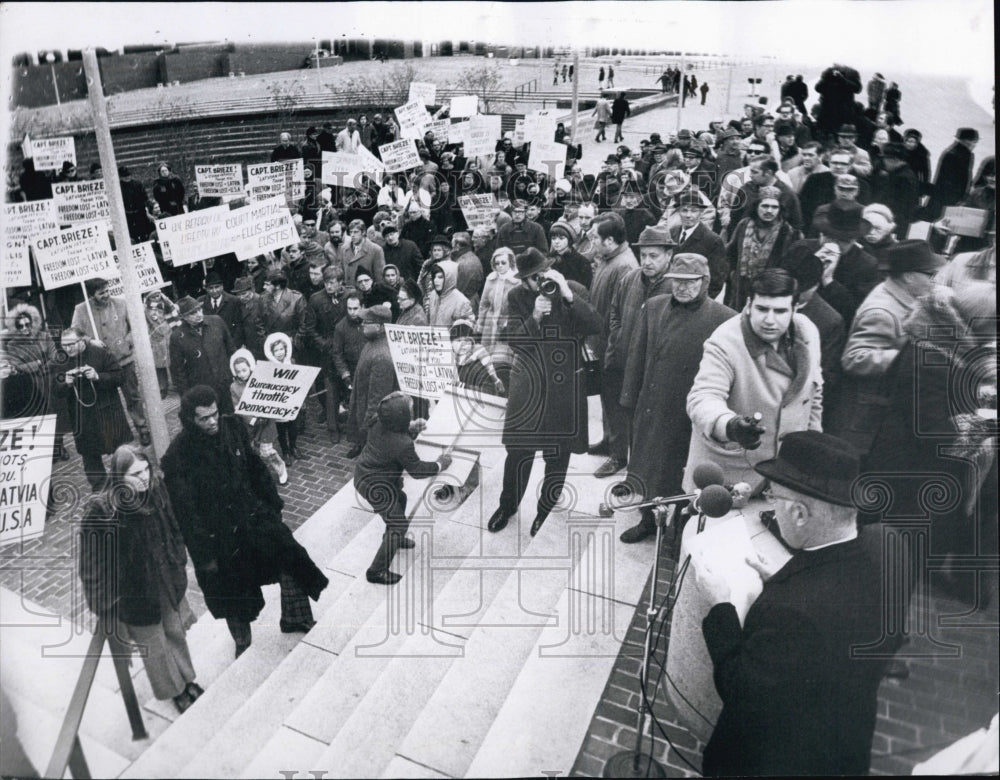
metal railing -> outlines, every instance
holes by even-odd
[[[130,650],[115,633],[114,623],[101,617],[91,641],[56,742],[52,756],[44,775],[51,778],[62,778],[68,765],[75,780],[89,780],[91,776],[79,738],[79,730],[89,695],[106,642],[111,650],[113,663],[133,735],[133,740],[147,739],[148,734],[145,728],[129,669]]]
[[[517,101],[519,93],[522,99],[523,99],[525,95],[538,91],[538,79],[536,78],[528,81],[515,87],[513,91],[513,99]]]

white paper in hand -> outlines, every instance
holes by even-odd
[[[757,555],[743,517],[738,516],[712,526],[693,538],[690,545],[691,565],[696,572],[705,569],[724,578],[730,586],[730,602],[735,605],[741,624],[749,608],[760,594],[763,584],[758,573],[747,562],[748,558],[755,559]]]

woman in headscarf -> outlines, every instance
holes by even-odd
[[[737,311],[742,310],[746,302],[751,279],[765,269],[777,265],[787,248],[802,238],[802,234],[785,220],[781,203],[781,192],[777,187],[765,186],[760,189],[756,203],[751,207],[749,215],[738,223],[732,233],[733,239],[726,245],[730,268],[730,277],[725,304]]]
[[[165,488],[141,447],[124,443],[113,452],[108,486],[88,504],[80,527],[80,575],[88,606],[95,615],[123,624],[129,640],[144,649],[143,662],[156,699],[171,699],[181,714],[204,692],[198,684],[184,633],[196,621],[186,599],[187,582],[185,545]]]
[[[396,297],[400,312],[395,324],[407,326],[428,326],[428,320],[422,304],[423,296],[419,285],[411,279],[403,279]]]
[[[157,166],[158,177],[153,184],[152,195],[163,213],[169,215],[178,215],[184,213],[185,188],[180,178],[172,173],[170,166],[167,162],[160,162]]]

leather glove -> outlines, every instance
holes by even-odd
[[[506,397],[506,389],[503,382],[499,378],[494,381],[494,388],[497,395],[501,397]]]
[[[760,439],[765,430],[756,420],[750,417],[734,417],[727,422],[726,429],[726,435],[729,440],[737,443],[748,450],[756,450],[760,445]]]
[[[446,453],[442,453],[437,460],[439,467],[439,471],[443,471],[447,469],[452,463],[452,456]]]

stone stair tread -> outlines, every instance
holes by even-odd
[[[8,689],[7,695],[17,715],[19,739],[26,754],[39,774],[44,773],[52,757],[62,720],[31,699]],[[86,734],[80,734],[80,741],[85,759],[92,777],[117,777],[129,764],[129,759]],[[65,777],[70,775],[68,768]]]
[[[261,744],[275,732],[284,718],[298,703],[309,689],[335,659],[335,655],[300,642],[238,711],[219,728],[194,759],[185,766],[178,776],[194,778],[224,778],[236,776],[253,756],[246,752],[246,745]]]
[[[543,628],[533,651],[519,673],[479,750],[466,772],[467,776],[497,776],[518,777],[553,771],[568,776],[571,771],[633,615],[633,609],[606,599],[603,604],[589,604],[596,599],[568,588],[561,596],[556,612],[560,617],[560,625]],[[581,616],[591,608],[610,608],[595,631],[574,631],[573,612]],[[566,690],[573,690],[573,706],[566,706]],[[526,728],[526,724],[544,724],[544,727]]]
[[[383,776],[394,778],[406,778],[416,780],[426,779],[429,780],[436,780],[440,778],[448,778],[448,776],[412,761],[402,756],[396,755],[389,764]]]
[[[251,759],[239,777],[255,780],[259,778],[280,778],[283,771],[296,771],[295,777],[311,777],[310,771],[323,769],[316,760],[327,746],[321,742],[292,729],[282,725]]]

